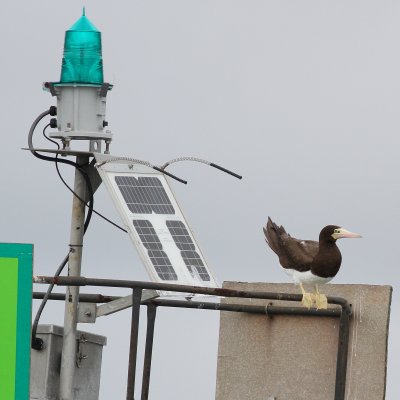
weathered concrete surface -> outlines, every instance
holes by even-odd
[[[269,316],[221,311],[217,374],[216,400],[266,400],[270,398],[278,400],[329,400],[334,398],[335,375],[338,340],[338,318],[293,316]],[[328,295],[346,298],[352,305],[353,314],[351,318],[346,391],[346,400],[383,400],[385,396],[388,326],[392,288],[388,286],[354,285],[329,285],[321,285],[321,292]],[[289,284],[225,282],[223,287],[237,290],[299,293],[299,287]],[[293,305],[297,303],[273,301],[241,299],[228,299],[223,302],[265,305],[271,302],[275,305]]]

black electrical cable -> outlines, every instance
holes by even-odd
[[[32,323],[31,347],[36,350],[42,350],[44,347],[44,343],[42,339],[36,336],[38,324],[42,313],[50,295],[54,287],[54,283],[49,285],[46,293],[42,300],[35,317],[33,324]],[[55,273],[54,277],[58,277],[61,273],[68,261],[70,252],[69,251],[63,260]]]
[[[79,197],[74,191],[67,183],[62,176],[58,165],[58,158],[59,154],[57,152],[55,159],[55,164],[57,173],[60,179],[70,192],[74,194],[77,198],[83,202],[85,201]],[[128,231],[119,225],[103,215],[99,212],[94,209],[91,211],[112,225],[126,233],[128,233]],[[58,150],[60,148],[59,143],[51,139],[47,136],[45,132],[49,125],[49,124],[44,127],[44,128],[42,132],[44,137],[49,141],[53,143],[57,146]]]
[[[75,162],[69,160],[61,159],[57,157],[50,157],[42,155],[38,153],[34,150],[33,143],[33,133],[40,120],[50,113],[50,110],[49,110],[39,115],[34,122],[31,127],[28,136],[28,146],[32,154],[36,157],[43,160],[48,161],[57,162],[73,166],[81,173],[84,179],[87,186],[89,198],[88,205],[88,210],[84,226],[84,231],[86,232],[90,222],[93,210],[94,197],[93,196],[93,189],[88,175],[84,168]]]
[[[108,218],[103,215],[99,212],[94,209],[93,208],[93,213],[94,213],[104,220],[122,231],[126,233],[128,233],[128,231],[116,223],[112,221]],[[56,162],[56,167],[57,173],[60,179],[70,192],[74,194],[77,198],[83,202],[84,200],[79,197],[67,183],[62,176],[57,163]]]
[[[33,349],[40,350],[44,349],[44,344],[43,339],[36,337],[38,324],[42,313],[44,309],[50,295],[54,287],[54,282],[48,286],[46,294],[43,298],[35,317],[34,321],[32,325],[31,345]],[[65,256],[65,257],[56,271],[54,275],[55,277],[59,276],[64,268],[68,261],[70,252]],[[59,144],[53,140],[48,137],[45,133],[45,129],[50,125],[48,123],[42,132],[45,138],[56,145],[59,149]]]
[[[76,163],[69,160],[62,160],[58,158],[58,154],[56,157],[50,157],[41,155],[33,150],[33,133],[40,121],[46,116],[55,112],[55,110],[52,106],[50,109],[40,114],[33,123],[29,131],[28,138],[28,145],[31,152],[37,158],[48,161],[52,161],[57,163],[60,162],[65,164],[74,166],[82,175],[85,180],[89,194],[88,210],[84,225],[84,233],[87,229],[91,219],[93,208],[93,189],[88,175],[82,167]],[[50,285],[45,296],[42,301],[35,318],[32,328],[32,332],[31,347],[37,350],[43,349],[43,340],[36,337],[37,328],[40,317],[50,295],[54,285]],[[68,261],[70,252],[69,251],[56,271],[55,276],[59,276],[64,268]],[[43,129],[43,133],[45,136],[45,129],[51,124],[49,124]]]
[[[47,161],[51,161],[55,162],[56,169],[59,177],[66,187],[80,200],[89,208],[88,214],[85,221],[85,227],[84,231],[85,233],[89,224],[92,212],[93,212],[114,226],[127,233],[125,229],[107,218],[100,213],[93,209],[93,198],[89,205],[75,193],[73,189],[69,186],[63,178],[59,169],[59,162],[70,165],[72,165],[80,171],[85,178],[87,184],[89,182],[88,188],[89,194],[91,191],[91,197],[93,197],[93,190],[91,186],[90,180],[86,172],[78,165],[68,160],[59,160],[59,153],[54,157],[47,157],[39,154],[33,150],[33,143],[32,139],[34,130],[38,124],[46,115],[54,113],[55,109],[50,109],[50,110],[42,113],[34,122],[30,130],[28,139],[29,147],[34,156]],[[50,284],[36,314],[32,327],[32,334],[31,347],[37,350],[42,350],[44,345],[43,340],[36,336],[38,324],[42,313],[50,295],[54,287],[54,284]],[[55,277],[59,276],[68,262],[70,252],[69,251],[55,273]],[[51,124],[47,124],[43,129],[42,133],[45,138],[56,145],[58,149],[60,148],[59,144],[55,141],[49,138],[46,134],[46,130]]]
[[[51,125],[49,124],[48,124],[43,128],[42,133],[46,140],[47,140],[52,143],[56,145],[58,150],[60,149],[60,147],[59,143],[47,136],[45,130],[46,132],[47,127]],[[58,157],[58,154],[56,154],[56,157]]]

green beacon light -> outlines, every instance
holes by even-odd
[[[85,8],[83,8],[83,14],[65,34],[64,49],[64,54],[62,62],[62,67],[60,83],[102,84],[104,82],[103,75],[102,49],[101,40],[101,33],[85,15]]]
[[[106,118],[106,98],[113,85],[104,82],[101,37],[101,33],[85,15],[85,8],[83,8],[83,14],[71,27],[65,34],[64,49],[60,82],[45,82],[44,88],[57,98],[57,131],[50,132],[50,137],[62,140],[64,150],[71,150],[70,146],[71,142],[77,140],[89,141],[89,151],[100,153],[103,141],[106,145],[105,153],[109,153],[109,147],[113,136],[108,127],[108,122]]]

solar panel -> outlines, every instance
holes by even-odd
[[[205,281],[209,281],[210,277],[199,255],[196,251],[195,246],[183,222],[179,221],[166,221],[166,224],[177,246],[181,252],[181,255],[189,271],[194,277],[197,273],[201,280]]]
[[[116,176],[115,180],[128,207],[132,213],[145,214],[150,214],[154,212],[158,214],[174,214],[175,212],[173,207],[164,189],[160,180],[156,177],[138,177],[138,178],[131,176]]]
[[[218,286],[193,234],[173,194],[165,175],[146,166],[120,160],[106,162],[114,157],[99,154],[95,154],[99,173],[109,192],[119,213],[125,224],[132,240],[136,247],[150,277],[153,281],[212,287]]]
[[[165,280],[177,280],[177,276],[166,253],[163,250],[162,244],[156,233],[156,232],[150,221],[146,220],[133,220],[133,224],[144,246],[148,251],[148,255],[160,279]]]

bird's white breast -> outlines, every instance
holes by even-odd
[[[333,278],[327,278],[319,277],[315,275],[310,271],[300,272],[293,269],[287,269],[283,268],[286,273],[292,277],[293,281],[297,284],[301,283],[308,284],[319,284],[328,283]]]

